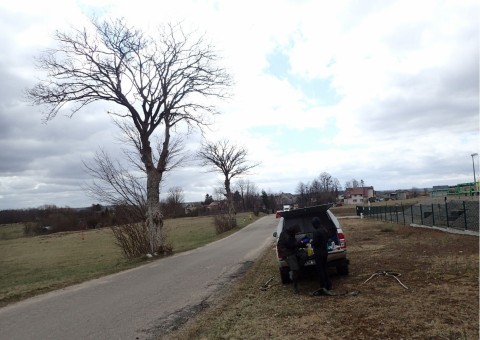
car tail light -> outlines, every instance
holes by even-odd
[[[346,243],[344,235],[341,231],[339,234],[338,232],[338,236],[340,244],[340,248],[342,249],[346,249]]]
[[[277,211],[276,214],[276,218],[280,218],[281,216],[279,211]]]

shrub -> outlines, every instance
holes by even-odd
[[[151,253],[149,239],[149,233],[147,225],[145,222],[140,222],[136,223],[127,223],[123,225],[115,226],[110,226],[117,243],[123,251],[124,255],[128,258],[137,258],[145,255]],[[156,253],[162,255],[168,255],[172,253],[172,246],[169,244],[165,244],[164,246],[156,250]]]
[[[220,215],[216,215],[214,219],[214,222],[217,234],[221,234],[222,233],[230,230],[236,227],[237,223],[235,217],[230,216],[227,214],[222,214]]]
[[[44,233],[46,233],[47,230],[46,229],[41,227],[39,223],[32,222],[28,222],[24,224],[23,232],[25,236],[33,236],[38,235]]]

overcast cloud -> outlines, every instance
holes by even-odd
[[[70,118],[59,116],[47,124],[42,121],[41,108],[27,105],[23,100],[23,90],[32,85],[41,74],[34,68],[34,57],[53,43],[53,31],[86,25],[90,17],[124,17],[132,24],[147,31],[164,22],[181,22],[186,30],[204,32],[222,56],[224,65],[234,78],[233,98],[218,105],[222,114],[214,117],[214,124],[206,134],[208,139],[226,138],[247,148],[252,161],[261,163],[247,179],[268,192],[294,192],[299,182],[309,182],[324,171],[339,179],[342,185],[353,178],[362,179],[377,190],[419,188],[473,181],[472,153],[479,152],[479,9],[477,1],[297,1],[281,0],[259,1],[72,1],[16,1],[0,4],[0,201],[0,209],[34,207],[46,204],[77,207],[97,203],[85,195],[82,186],[91,180],[83,166],[101,148],[118,157],[121,147],[116,138],[119,134],[106,112],[107,106],[98,102]],[[188,201],[201,201],[220,184],[220,177],[190,164],[171,173],[163,185],[163,192],[174,186],[182,187]],[[186,149],[193,151],[198,147],[199,136],[189,135]],[[478,156],[475,160],[478,175]]]

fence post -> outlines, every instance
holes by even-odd
[[[385,205],[385,221],[387,221],[387,205]]]
[[[435,216],[434,211],[434,204],[432,204],[432,226],[435,226],[435,219],[434,214]]]
[[[421,221],[421,225],[424,225],[423,220],[423,213],[422,206],[420,203],[420,213]]]
[[[396,222],[398,225],[398,207],[396,204],[395,208]]]
[[[464,218],[465,228],[463,229],[468,230],[467,223],[467,213],[465,203],[465,201],[463,201]]]
[[[411,217],[412,223],[411,221],[412,225],[414,223],[413,208],[413,203],[411,206]]]
[[[449,224],[448,211],[448,204],[445,200],[445,208],[446,216],[447,228],[449,228]]]
[[[403,202],[401,206],[402,206],[403,223],[403,225],[407,224],[405,222],[405,213],[403,204]]]

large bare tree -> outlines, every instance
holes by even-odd
[[[231,189],[231,184],[232,178],[247,174],[250,170],[258,165],[258,163],[250,163],[247,159],[247,150],[243,147],[238,146],[230,143],[227,139],[224,139],[219,141],[213,142],[204,141],[201,146],[201,149],[197,152],[197,157],[200,161],[201,165],[210,168],[212,171],[220,173],[224,176],[224,182],[225,194],[228,204],[229,225],[234,220],[232,219],[234,212],[233,195]]]
[[[159,28],[155,36],[148,35],[120,20],[92,22],[92,28],[74,29],[70,32],[55,32],[57,47],[45,51],[38,59],[38,68],[47,72],[45,78],[27,92],[27,100],[36,105],[46,105],[45,120],[52,120],[60,111],[67,111],[71,116],[89,104],[100,101],[117,104],[121,111],[109,112],[119,118],[130,121],[138,134],[138,155],[146,173],[146,220],[152,253],[161,250],[164,243],[163,230],[163,218],[160,208],[160,184],[166,170],[171,138],[176,126],[183,122],[188,128],[201,127],[206,123],[206,115],[217,112],[210,99],[226,97],[231,80],[226,70],[218,65],[218,55],[203,38],[185,34],[178,25],[166,25]],[[163,130],[161,146],[157,157],[151,145],[151,139],[157,129]]]

